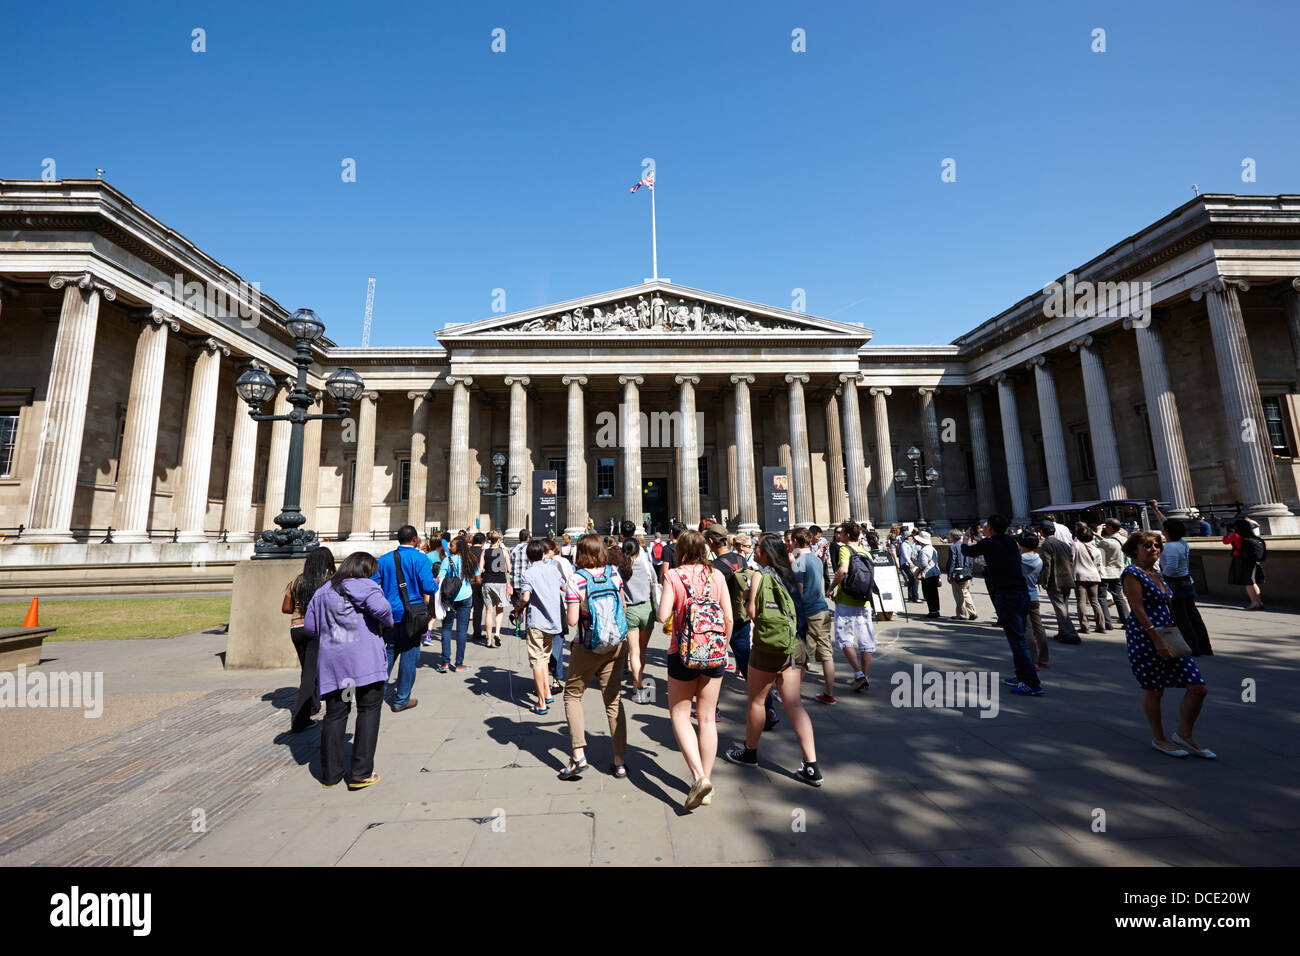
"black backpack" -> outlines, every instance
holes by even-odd
[[[874,566],[870,553],[863,553],[849,547],[850,554],[847,574],[841,584],[842,592],[857,599],[869,601],[872,595],[874,586]]]
[[[1260,538],[1252,536],[1244,539],[1242,549],[1243,553],[1256,563],[1264,562],[1267,551],[1265,542]]]

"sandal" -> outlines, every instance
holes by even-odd
[[[609,771],[612,776],[622,779],[627,777],[627,771],[626,764],[612,764]]]
[[[448,669],[446,664],[441,664],[441,663],[435,666],[436,672],[441,673],[447,673]]]
[[[537,705],[533,705],[530,709],[535,715],[542,716],[546,715],[548,712],[548,707],[540,707]]]
[[[585,758],[577,763],[570,761],[569,765],[558,774],[558,779],[567,781],[579,779],[582,773],[588,769],[588,763]]]

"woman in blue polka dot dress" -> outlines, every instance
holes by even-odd
[[[1168,755],[1181,758],[1191,755],[1212,759],[1217,755],[1198,744],[1193,735],[1194,724],[1202,708],[1207,691],[1204,678],[1192,656],[1175,657],[1159,635],[1159,629],[1175,627],[1170,604],[1173,594],[1156,566],[1163,545],[1160,536],[1151,531],[1133,533],[1124,544],[1124,551],[1133,561],[1121,574],[1124,592],[1130,608],[1125,630],[1129,659],[1133,673],[1144,693],[1142,707],[1153,733],[1152,747]],[[1187,688],[1180,703],[1178,728],[1170,740],[1164,735],[1161,706],[1164,689],[1175,687]]]

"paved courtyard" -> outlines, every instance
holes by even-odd
[[[690,780],[672,739],[664,698],[642,706],[627,698],[630,778],[620,781],[604,772],[612,755],[597,692],[585,696],[591,770],[577,783],[557,780],[568,746],[562,706],[540,719],[527,711],[523,644],[508,640],[500,650],[469,645],[467,673],[442,675],[422,666],[416,686],[419,708],[399,715],[383,710],[377,764],[383,782],[367,791],[325,790],[319,784],[318,730],[287,734],[297,675],[291,671],[226,672],[221,665],[225,635],[204,632],[174,639],[46,644],[43,671],[104,671],[106,698],[103,717],[92,721],[71,710],[0,710],[0,756],[5,759],[0,799],[0,865],[461,865],[529,864],[1128,865],[1300,864],[1300,689],[1295,684],[1300,614],[1203,606],[1217,655],[1199,661],[1211,689],[1197,737],[1220,754],[1218,761],[1174,760],[1152,751],[1120,633],[1087,636],[1078,648],[1053,643],[1043,699],[1001,694],[996,718],[980,718],[978,709],[894,708],[890,678],[895,672],[991,670],[1007,675],[1010,657],[1001,631],[985,623],[898,621],[880,624],[870,691],[854,695],[841,658],[835,707],[814,702],[817,682],[803,685],[827,785],[816,791],[793,777],[800,757],[787,719],[763,738],[758,770],[717,763],[713,804],[686,816],[679,811]],[[729,674],[722,692],[721,746],[741,740],[744,684]],[[651,673],[662,679],[665,639],[655,636]],[[1166,694],[1166,716],[1173,720],[1179,691]],[[1256,702],[1243,701],[1243,681],[1253,685]]]

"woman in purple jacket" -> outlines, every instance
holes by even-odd
[[[322,783],[327,788],[335,786],[344,779],[342,750],[352,700],[356,698],[358,713],[353,744],[350,790],[363,789],[381,780],[373,768],[387,668],[383,632],[393,626],[392,608],[379,585],[371,579],[377,570],[377,561],[370,553],[358,552],[349,555],[335,574],[312,595],[302,625],[307,634],[319,638],[318,673],[320,698],[327,704],[321,738]]]

